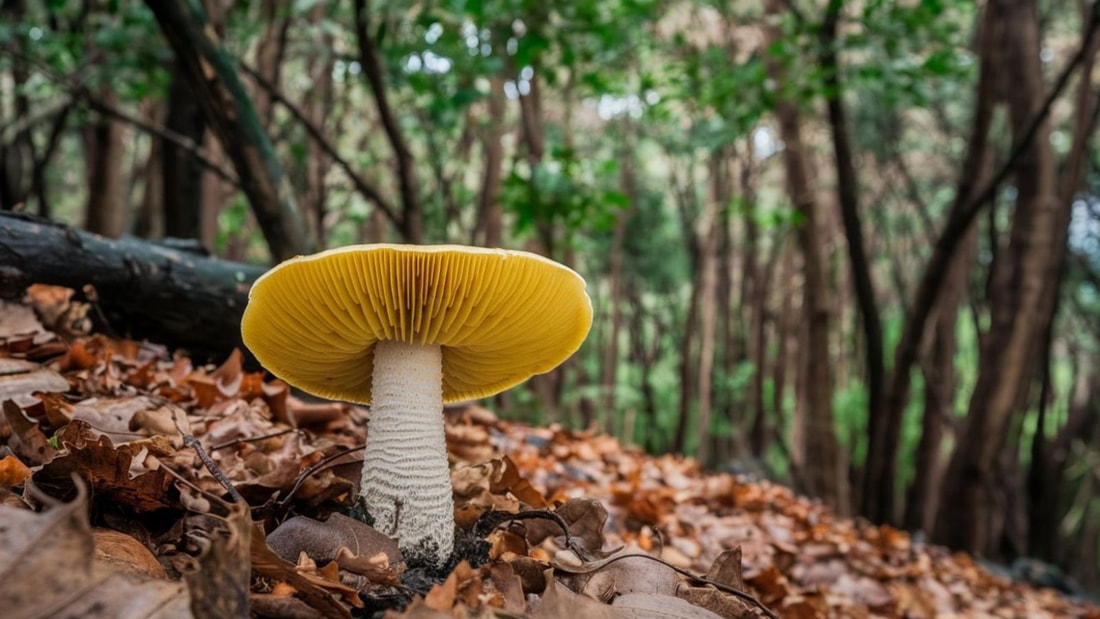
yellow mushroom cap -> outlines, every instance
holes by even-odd
[[[559,365],[580,347],[591,326],[592,308],[583,279],[571,269],[540,256],[527,252],[446,245],[432,246],[378,244],[351,246],[287,260],[266,273],[253,284],[242,320],[242,340],[264,366],[281,379],[317,396],[370,404],[374,343],[385,340],[442,347],[444,403],[490,396]]]

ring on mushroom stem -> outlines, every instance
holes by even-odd
[[[592,309],[583,278],[569,268],[528,252],[455,246],[355,245],[292,259],[273,268],[254,283],[242,321],[243,342],[269,371],[289,383],[318,396],[371,405],[361,496],[379,531],[397,538],[403,554],[411,561],[441,566],[451,557],[454,541],[454,513],[442,413],[443,403],[491,396],[559,365],[579,348],[591,327]]]

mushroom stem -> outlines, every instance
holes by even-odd
[[[374,349],[371,410],[361,489],[361,496],[377,530],[398,539],[399,546],[407,560],[415,558],[441,567],[452,554],[454,539],[454,521],[453,500],[442,412],[442,353],[439,345],[418,345],[379,340]]]

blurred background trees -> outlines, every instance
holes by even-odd
[[[1100,161],[1091,142],[1097,114],[1097,5],[1082,1],[842,0],[619,0],[558,3],[458,0],[448,3],[385,1],[168,0],[144,3],[97,0],[1,0],[0,5],[0,208],[38,213],[108,236],[195,239],[218,257],[264,263],[320,248],[363,242],[469,243],[530,249],[567,263],[587,277],[598,315],[588,344],[566,365],[495,402],[509,418],[605,430],[646,449],[695,455],[708,465],[779,478],[845,512],[926,532],[936,541],[1003,560],[1032,555],[1057,564],[1095,588],[1100,530],[1097,345],[1100,334]]]

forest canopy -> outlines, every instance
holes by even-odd
[[[0,2],[0,208],[5,222],[34,214],[127,244],[144,239],[250,266],[232,271],[249,282],[268,265],[299,254],[357,243],[455,243],[527,249],[564,263],[585,276],[596,310],[592,333],[574,359],[489,403],[508,418],[601,430],[654,453],[684,453],[708,467],[778,479],[844,513],[927,533],[933,541],[1005,561],[1031,556],[1058,566],[1087,586],[1100,587],[1100,443],[1097,435],[1100,317],[1100,162],[1095,145],[1100,2],[884,0],[575,0],[563,3],[471,1],[443,3],[391,1],[7,0]],[[140,337],[137,324],[113,322],[111,329]],[[20,264],[5,240],[4,267]]]

